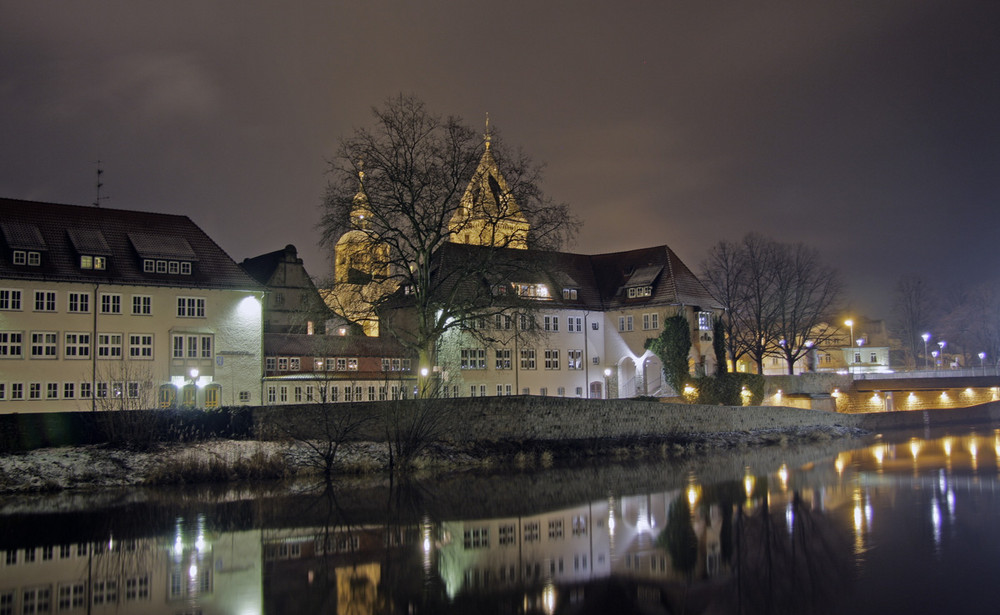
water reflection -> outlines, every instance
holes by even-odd
[[[112,503],[58,513],[25,498],[3,504],[0,534],[0,613],[108,612],[131,613],[368,613],[731,613],[883,612],[890,603],[893,610],[954,612],[962,602],[997,598],[991,583],[969,588],[961,579],[998,571],[994,559],[1000,538],[991,520],[1000,512],[1000,430],[879,439],[849,452],[820,448],[737,453],[683,466],[616,466],[509,476],[462,476],[428,483],[324,485],[295,493],[147,494],[144,502]]]

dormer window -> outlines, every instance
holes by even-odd
[[[81,255],[80,258],[80,268],[87,270],[105,270],[107,265],[107,258],[103,256]]]
[[[515,292],[519,297],[533,299],[539,299],[546,300],[551,298],[547,286],[543,284],[515,283],[514,288]]]
[[[577,300],[578,296],[578,289],[574,288],[564,288],[562,291],[562,296],[564,300]]]
[[[639,286],[637,287],[629,287],[627,290],[627,295],[629,299],[635,298],[650,297],[652,294],[652,286]]]
[[[192,262],[159,260],[153,259],[143,259],[143,271],[146,273],[154,273],[179,275],[191,275],[192,271]]]
[[[15,250],[13,253],[13,264],[17,265],[40,266],[41,262],[41,253],[36,251]]]

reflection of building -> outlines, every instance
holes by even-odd
[[[218,533],[204,530],[203,518],[196,527],[185,527],[181,519],[173,536],[119,540],[110,535],[107,541],[35,546],[7,549],[0,564],[0,613],[128,613],[136,615],[190,613],[217,614],[262,612],[261,540],[259,530]]]
[[[0,199],[0,412],[41,412],[182,405],[205,407],[260,403],[261,287],[248,276],[197,226],[185,216]]]

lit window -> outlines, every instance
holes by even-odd
[[[106,258],[102,256],[95,256],[93,259],[93,268],[96,270],[106,270]]]
[[[704,331],[711,331],[713,328],[713,322],[712,313],[707,311],[699,311],[698,314],[698,326],[699,330]]]

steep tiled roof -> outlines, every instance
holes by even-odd
[[[329,356],[372,357],[403,357],[409,355],[399,343],[389,336],[384,337],[321,335],[284,334],[280,333],[266,333],[263,337],[264,351],[265,355],[314,356],[322,357]]]
[[[115,209],[68,205],[0,198],[0,225],[3,229],[0,257],[0,278],[76,282],[257,290],[261,289],[220,247],[186,216]],[[192,263],[191,275],[145,272],[142,258],[176,259]],[[44,245],[40,266],[13,265],[12,250],[35,250],[39,241]],[[80,269],[78,258],[82,254],[107,257],[106,269]]]
[[[668,246],[657,246],[622,252],[594,255],[586,255],[562,252],[510,249],[496,249],[488,261],[498,277],[509,281],[529,283],[547,283],[554,295],[547,303],[568,307],[597,310],[618,309],[643,305],[692,305],[707,309],[722,308],[691,271]],[[485,251],[495,249],[474,245],[447,243],[436,254],[438,275],[452,267],[480,261]],[[630,299],[626,291],[629,286],[652,286],[651,296]],[[561,292],[565,288],[577,289],[577,299],[564,299]],[[476,288],[468,288],[465,292],[485,292],[489,285],[484,279]]]

